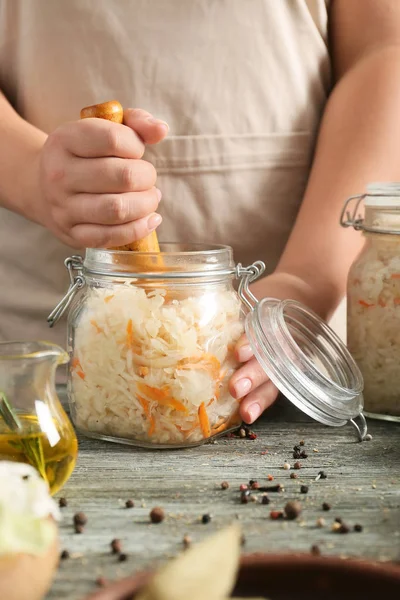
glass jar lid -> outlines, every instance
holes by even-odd
[[[266,298],[254,305],[253,310],[248,313],[245,324],[246,334],[255,356],[266,374],[282,394],[301,410],[314,419],[326,425],[341,426],[350,421],[356,428],[360,439],[364,438],[367,431],[365,419],[362,414],[363,404],[363,379],[360,371],[345,345],[331,328],[316,314],[300,303],[290,300],[281,301],[271,298]],[[361,421],[360,427],[354,420],[359,417]]]

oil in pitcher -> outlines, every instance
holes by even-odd
[[[45,342],[0,342],[0,460],[9,460],[31,464],[48,484],[52,495],[62,488],[72,473],[76,462],[78,446],[74,430],[58,398],[55,387],[55,372],[58,365],[65,364],[68,360],[68,354],[56,345]]]

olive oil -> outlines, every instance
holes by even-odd
[[[74,430],[68,420],[61,423],[53,419],[48,421],[45,427],[41,426],[36,416],[18,414],[22,427],[20,432],[11,431],[0,416],[0,460],[8,460],[28,463],[35,467],[39,473],[47,482],[52,495],[59,491],[70,477],[75,466],[78,450],[78,445]]]

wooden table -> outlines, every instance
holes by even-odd
[[[182,550],[182,539],[187,533],[195,542],[236,518],[241,521],[246,540],[244,552],[309,551],[313,544],[317,544],[323,554],[362,557],[384,561],[400,559],[400,428],[399,424],[369,421],[369,430],[373,441],[358,443],[351,427],[328,428],[311,421],[284,401],[280,401],[253,427],[258,439],[220,439],[217,443],[182,451],[148,451],[85,439],[80,439],[80,451],[76,470],[61,494],[69,500],[61,527],[62,548],[71,552],[71,558],[62,561],[48,600],[80,600],[95,587],[95,579],[101,575],[111,579],[118,578],[171,557]],[[266,480],[269,474],[286,489],[283,493],[270,493],[271,505],[240,504],[239,485],[253,479],[264,485],[272,485]],[[303,513],[297,521],[274,521],[269,518],[271,509],[282,509],[287,501],[298,498],[303,504]],[[285,459],[293,466],[293,446],[303,439],[308,456],[300,470],[283,470]],[[364,526],[361,533],[338,534],[330,530],[336,516],[352,527],[357,524]],[[73,533],[72,518],[76,511],[83,511],[89,519],[83,534]],[[121,563],[109,552],[112,538],[120,538],[128,559]],[[160,525],[149,525],[149,511],[156,506],[163,506],[168,516]],[[202,514],[210,514],[213,518],[208,525],[200,522]],[[322,502],[329,502],[333,507],[328,513],[322,510]],[[327,478],[314,481],[320,469],[326,472]],[[134,499],[135,508],[124,508],[126,499]],[[326,522],[326,527],[318,528],[315,523],[321,516]],[[310,486],[307,494],[300,493],[300,485]],[[221,481],[229,481],[229,489],[221,490]],[[297,479],[289,478],[296,471]]]

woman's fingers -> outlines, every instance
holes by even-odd
[[[159,214],[153,213],[147,217],[133,221],[129,223],[118,225],[108,225],[78,224],[71,228],[69,234],[73,247],[98,247],[102,248],[107,247],[121,246],[144,238],[161,224],[162,218]]]
[[[272,382],[268,380],[244,398],[240,405],[240,414],[243,421],[249,424],[253,423],[262,413],[266,409],[273,404],[277,397],[279,392]]]
[[[161,196],[161,191],[154,187],[148,191],[138,192],[131,192],[123,194],[76,194],[69,201],[68,211],[66,215],[66,221],[72,225],[83,224],[116,225],[124,224],[147,216],[157,210]]]
[[[236,344],[235,351],[236,359],[240,362],[246,362],[253,357],[253,352],[245,334],[243,334]]]
[[[237,371],[233,374],[229,383],[229,390],[232,396],[237,399],[241,399],[269,379],[255,358],[253,358],[248,361]]]
[[[155,185],[157,175],[154,167],[151,163],[141,160],[134,160],[110,157],[108,158],[90,158],[86,159],[72,158],[69,164],[69,167],[65,174],[65,187],[72,192],[99,194],[116,194],[128,192],[136,192],[148,190]]]
[[[143,156],[145,149],[144,143],[139,135],[132,129],[121,124],[115,123],[99,118],[82,119],[76,122],[67,123],[59,127],[51,136],[50,142],[53,146],[57,146],[77,157],[84,158],[115,157],[131,159],[139,159]]]
[[[144,110],[140,109],[133,109],[129,108],[124,111],[124,125],[134,130],[138,134],[145,144],[149,144],[150,145],[155,144],[163,140],[166,136],[168,134],[169,128],[167,123],[161,120],[154,118],[151,114]]]

